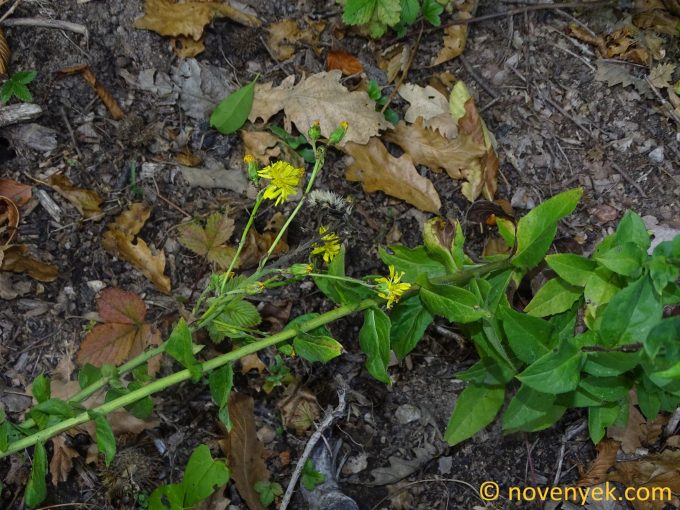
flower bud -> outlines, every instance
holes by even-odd
[[[349,125],[347,121],[342,121],[338,127],[331,134],[328,140],[328,145],[334,145],[339,143],[344,137],[348,129]]]
[[[249,179],[256,185],[259,184],[260,179],[258,175],[259,166],[254,156],[250,154],[246,154],[243,159],[247,166],[247,171]]]
[[[321,134],[320,122],[317,119],[309,129],[307,134],[310,141],[314,142],[318,140],[320,138]]]
[[[307,264],[298,263],[291,265],[289,269],[290,273],[294,276],[300,277],[304,277],[313,271],[313,265],[309,263]]]

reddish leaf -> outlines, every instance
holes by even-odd
[[[19,208],[25,204],[30,200],[32,195],[31,190],[32,190],[31,186],[27,185],[8,179],[0,179],[0,195],[7,197],[15,203]]]
[[[333,51],[329,51],[327,56],[326,67],[328,71],[337,69],[341,70],[344,75],[353,75],[361,73],[363,70],[363,66],[357,58],[349,53],[342,51]]]

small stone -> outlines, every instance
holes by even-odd
[[[410,404],[403,404],[396,409],[395,416],[398,422],[403,425],[407,424],[420,419],[421,418],[421,414],[420,410],[416,407]]]
[[[649,159],[653,162],[659,164],[663,162],[664,160],[664,148],[660,146],[652,150],[648,155]]]
[[[440,457],[438,460],[438,467],[440,475],[446,475],[450,473],[452,468],[452,457],[447,456],[445,457]]]
[[[103,281],[99,280],[92,280],[87,282],[87,285],[93,292],[98,293],[106,287],[106,285]]]
[[[262,443],[267,444],[272,442],[276,437],[276,432],[271,426],[265,425],[257,430],[256,434],[258,438]]]

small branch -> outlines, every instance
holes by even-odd
[[[303,452],[297,464],[282,500],[279,510],[286,510],[294,493],[295,488],[300,477],[305,463],[310,456],[316,444],[322,436],[325,431],[338,419],[343,416],[346,406],[346,399],[345,401],[346,391],[342,387],[338,392],[338,404],[335,409],[327,413],[324,419],[318,427],[307,443]]]
[[[498,100],[499,94],[495,90],[488,85],[486,80],[480,75],[476,72],[466,58],[462,54],[457,57],[467,72],[493,100]]]
[[[89,39],[89,32],[85,26],[83,25],[66,21],[37,17],[32,17],[30,18],[12,18],[2,21],[1,25],[7,27],[27,26],[57,29],[65,30],[77,33],[84,36],[86,40]]]
[[[42,108],[39,105],[31,103],[20,103],[6,106],[0,108],[0,127],[3,127],[21,122],[35,119],[40,116],[43,112]]]

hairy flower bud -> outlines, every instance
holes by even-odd
[[[309,129],[307,134],[310,141],[316,141],[320,138],[321,134],[320,124],[318,120],[313,123],[313,124]]]
[[[339,143],[344,137],[349,127],[349,123],[343,120],[338,127],[331,134],[328,140],[328,145],[334,145]]]

